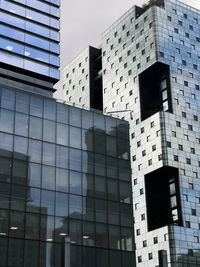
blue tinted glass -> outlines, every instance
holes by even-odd
[[[60,35],[58,31],[51,30],[50,33],[50,38],[56,41],[60,41]]]
[[[19,57],[15,55],[11,55],[11,54],[6,52],[0,51],[0,54],[1,62],[3,62],[7,64],[13,65],[17,67],[23,68],[23,58]]]
[[[50,20],[49,16],[43,15],[40,13],[36,12],[32,10],[26,9],[26,18],[30,19],[31,20],[37,21],[44,24],[48,25],[50,24]]]
[[[59,53],[60,52],[60,48],[58,44],[54,43],[51,42],[50,45],[50,51],[54,52],[55,53]]]
[[[60,17],[60,12],[58,8],[51,6],[50,11],[50,12],[53,16]]]
[[[16,53],[23,54],[24,50],[24,46],[12,41],[6,40],[8,39],[1,38],[0,47],[2,49],[4,49],[10,52],[14,52]]]
[[[28,30],[28,31],[37,33],[39,35],[46,36],[44,37],[49,37],[50,33],[50,29],[48,29],[48,28],[44,26],[38,25],[36,23],[27,21],[26,24],[26,30]]]
[[[39,73],[45,75],[49,75],[49,67],[45,65],[37,63],[33,61],[29,60],[24,60],[24,68],[31,71]]]
[[[57,69],[53,68],[50,68],[50,77],[57,79],[61,78],[60,77],[60,73]]]
[[[12,28],[2,25],[0,25],[0,30],[1,34],[11,38],[15,39],[19,41],[24,41],[24,33],[20,31],[12,29]]]
[[[5,10],[13,13],[18,15],[25,16],[25,8],[21,6],[14,4],[4,0],[2,0],[1,3],[1,8]]]
[[[60,60],[58,56],[50,55],[50,64],[54,65],[58,67],[60,66]]]
[[[25,50],[24,55],[31,58],[35,59],[39,61],[43,61],[44,62],[49,63],[50,59],[49,54],[29,47],[25,47]]]
[[[60,24],[59,20],[52,18],[50,18],[50,26],[54,28],[59,29],[60,28]]]
[[[24,29],[25,29],[25,20],[20,18],[15,17],[14,15],[10,15],[3,12],[0,12],[1,21],[8,24],[13,25],[16,27],[18,27]]]
[[[34,46],[41,47],[44,49],[49,50],[49,45],[50,47],[49,41],[48,41],[44,39],[30,34],[26,34],[25,37],[25,42]]]
[[[47,4],[39,1],[33,0],[26,0],[27,7],[28,6],[35,8],[36,7],[37,9],[42,11],[46,13],[50,13],[50,6]]]

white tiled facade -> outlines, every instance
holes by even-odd
[[[62,77],[63,89],[63,100],[70,102],[75,103],[80,106],[84,106],[89,107],[90,105],[90,91],[89,86],[90,88],[89,77],[89,47],[86,49],[68,65],[64,68]]]
[[[200,213],[199,198],[200,193],[199,189],[200,183],[198,179],[200,175],[199,167],[200,131],[198,113],[200,103],[199,82],[199,60],[200,44],[199,36],[200,12],[176,1],[165,1],[165,8],[157,7],[152,7],[137,18],[135,18],[135,7],[131,9],[104,33],[102,46],[104,77],[103,75],[104,107],[106,112],[121,110],[129,110],[119,115],[130,122],[130,132],[132,163],[133,195],[135,223],[136,257],[138,266],[158,266],[158,250],[168,250],[168,266],[198,266],[199,262],[197,251],[200,247],[199,240]],[[176,226],[166,227],[148,232],[146,217],[146,199],[144,179],[145,174],[157,169],[164,165],[173,166],[179,169],[183,224],[185,228]],[[170,65],[170,73],[173,113],[159,112],[141,122],[140,97],[138,75],[157,61]],[[154,244],[154,237],[158,237],[158,244]],[[196,216],[191,215],[191,211],[196,213]],[[174,233],[174,240],[169,242],[169,238],[173,238]],[[186,118],[182,117],[186,114]]]

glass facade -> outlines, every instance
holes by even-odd
[[[0,0],[0,30],[1,34],[0,53],[1,62],[36,74],[48,77],[53,81],[59,80],[59,47],[59,16],[60,18],[59,10],[60,2],[59,0],[53,1],[23,0],[19,0],[15,1],[11,0]]]
[[[59,103],[52,99],[1,86],[0,91],[0,266],[60,267],[63,261],[63,237],[69,237],[71,242],[71,267],[89,266],[108,267],[123,267],[134,266],[133,239],[133,222],[130,163],[129,158],[128,123],[123,121],[90,111],[80,109]]]
[[[200,16],[200,11],[176,0],[161,0],[149,2],[141,8],[136,6],[130,9],[103,33],[101,46],[102,50],[102,67],[104,112],[113,113],[130,122],[131,165],[132,169],[134,220],[137,266],[155,267],[160,266],[194,266],[200,266],[200,181],[200,130],[199,119],[200,85],[199,80],[200,38],[199,34]],[[89,91],[84,74],[80,75],[81,85],[73,77],[79,66],[77,63],[83,63],[85,59],[82,54],[64,69],[63,91],[70,101],[84,105],[89,105],[85,97],[77,99],[83,87]]]

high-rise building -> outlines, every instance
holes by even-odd
[[[59,79],[59,42],[59,31],[60,27],[59,22],[60,14],[59,13],[60,0],[48,0],[44,1],[32,0],[0,0],[0,32],[1,36],[0,43],[0,82],[10,84],[17,83],[17,85],[28,90],[36,90],[37,87],[41,89],[46,89],[46,91],[42,90],[39,92],[43,93],[47,91],[53,92],[53,86]]]
[[[0,153],[0,267],[95,267],[124,267],[135,266],[133,218],[129,140],[129,126],[127,122],[104,115],[100,112],[77,108],[52,98],[53,86],[59,78],[59,0],[44,1],[36,0],[20,0],[12,1],[0,0]],[[94,94],[98,95],[101,82],[97,74],[101,68],[99,57],[101,53],[99,49],[89,48],[89,59],[96,72],[90,72],[91,77],[95,77],[95,82],[91,81]]]
[[[200,189],[200,127],[199,123],[200,89],[199,73],[200,69],[200,36],[199,32],[200,24],[200,11],[178,1],[174,0],[151,1],[141,8],[135,6],[128,11],[108,29],[103,34],[102,42],[103,106],[105,112],[116,114],[120,117],[129,121],[130,125],[130,138],[132,167],[133,197],[135,225],[136,259],[138,266],[200,266]]]

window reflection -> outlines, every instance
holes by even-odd
[[[70,193],[77,194],[81,195],[82,193],[82,178],[81,173],[77,172],[75,172],[71,171],[70,174]]]
[[[41,223],[40,228],[41,226],[40,235],[41,240],[48,241],[52,241],[54,238],[54,218],[55,217],[51,216],[42,215],[41,218]]]
[[[3,109],[1,109],[0,112],[0,131],[6,132],[9,133],[13,133],[14,123],[14,113],[11,111]]]
[[[55,196],[54,192],[45,190],[42,190],[41,201],[41,213],[50,215],[54,215]]]
[[[74,218],[78,218],[81,219],[82,217],[82,197],[74,195],[70,195],[69,198],[69,206],[70,204],[69,209],[69,213],[70,217]]]
[[[26,205],[26,211],[36,213],[40,213],[40,207],[41,203],[40,202],[41,198],[40,193],[40,189],[33,188],[29,187],[31,188],[28,188]]]
[[[33,267],[38,266],[39,252],[39,242],[35,241],[26,240],[25,245],[24,252],[25,250],[24,255],[24,262],[25,266]]]
[[[20,113],[15,113],[15,134],[24,136],[28,136],[28,115]]]
[[[0,132],[0,155],[5,156],[11,156],[11,153],[13,149],[13,137],[12,135]]]

